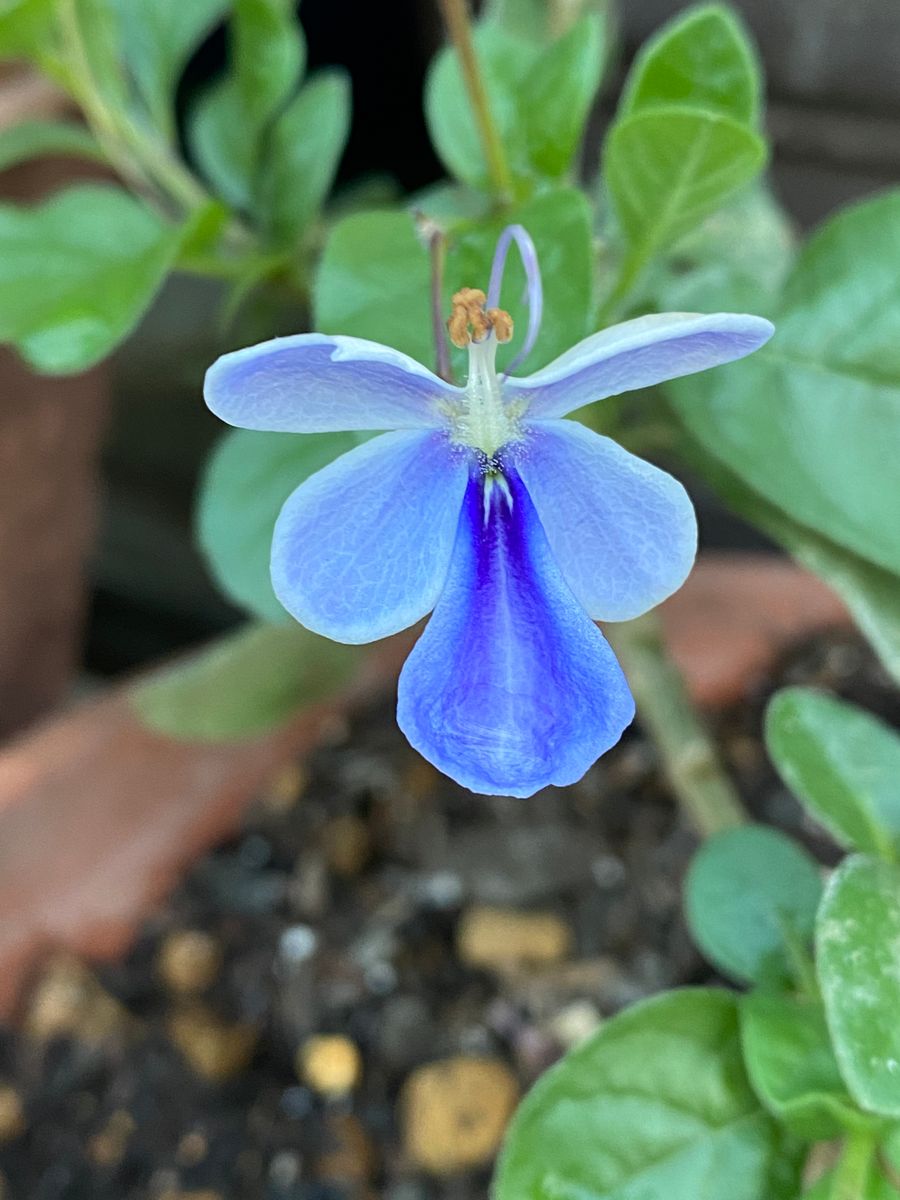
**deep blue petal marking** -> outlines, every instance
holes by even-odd
[[[474,477],[467,487],[447,581],[430,621],[406,663],[399,681],[398,723],[413,746],[442,771],[477,793],[528,796],[548,784],[567,785],[579,779],[596,759],[616,743],[634,715],[634,704],[626,680],[606,640],[581,608],[559,573],[531,499],[515,471],[507,471],[505,479],[492,485]]]
[[[346,453],[308,479],[287,499],[275,527],[271,559],[273,585],[280,602],[304,626],[336,641],[355,643],[372,641],[409,627],[429,612],[440,594],[446,577],[468,475],[468,457],[453,450],[444,433],[402,431],[383,434]]]
[[[683,486],[670,475],[625,450],[615,442],[572,420],[535,421],[520,447],[514,450],[517,468],[532,499],[563,577],[589,615],[595,620],[622,621],[642,615],[680,587],[693,567],[697,544],[697,523],[692,503]]]

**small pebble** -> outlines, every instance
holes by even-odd
[[[199,1131],[195,1130],[183,1135],[176,1149],[176,1158],[180,1166],[189,1168],[195,1167],[206,1159],[209,1149],[208,1140],[204,1134]]]
[[[284,816],[290,813],[304,793],[308,784],[308,774],[301,764],[290,764],[280,770],[268,783],[261,798],[261,806],[274,816]]]
[[[553,913],[520,912],[509,909],[480,906],[469,909],[463,916],[457,932],[457,947],[460,958],[469,965],[503,972],[520,970],[529,967],[545,967],[558,963],[568,956],[572,947],[572,934],[565,922]]]
[[[118,1165],[124,1157],[129,1140],[135,1128],[134,1118],[127,1111],[120,1109],[112,1113],[103,1129],[91,1137],[87,1146],[87,1154],[96,1166],[109,1168]]]
[[[360,818],[352,814],[344,814],[333,819],[326,825],[322,833],[322,841],[327,864],[334,873],[345,878],[352,878],[359,874],[368,861],[371,850],[371,841],[368,825]]]
[[[217,940],[207,933],[197,930],[181,930],[170,933],[163,941],[157,959],[157,966],[161,979],[171,991],[181,994],[189,994],[204,991],[214,983],[220,972],[222,963],[222,950]]]
[[[562,1048],[568,1049],[583,1041],[598,1029],[602,1021],[602,1017],[596,1006],[589,1000],[575,1000],[563,1008],[547,1023],[547,1029]]]
[[[404,1150],[412,1165],[438,1175],[442,1175],[486,1165],[495,1155],[518,1098],[518,1083],[505,1063],[495,1059],[456,1057],[427,1065],[416,1070],[407,1080],[402,1093],[400,1114]]]
[[[329,1116],[324,1133],[324,1148],[316,1163],[316,1172],[321,1179],[336,1184],[353,1187],[366,1183],[374,1175],[376,1164],[376,1152],[368,1133],[356,1117],[348,1113],[334,1113]]]
[[[258,1038],[258,1030],[250,1025],[226,1022],[210,1011],[198,1006],[179,1011],[169,1018],[168,1029],[170,1038],[196,1073],[212,1082],[221,1082],[235,1076],[248,1065],[254,1053]]]
[[[297,1052],[295,1064],[298,1076],[319,1094],[331,1098],[337,1098],[348,1094],[358,1085],[362,1071],[362,1063],[358,1047],[347,1038],[339,1035],[316,1035],[307,1039]]]
[[[123,1035],[133,1022],[125,1008],[107,992],[87,968],[78,960],[66,955],[60,955],[51,959],[31,995],[24,1026],[31,1036],[42,1041],[58,1036],[71,1036],[87,1044],[97,1045]]]
[[[19,1092],[13,1087],[9,1085],[0,1085],[0,1144],[6,1143],[18,1137],[24,1132],[26,1125],[23,1102]]]

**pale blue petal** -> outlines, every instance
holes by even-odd
[[[461,390],[445,383],[413,359],[389,347],[359,338],[309,333],[275,339],[221,356],[207,371],[204,393],[208,407],[224,421],[242,428],[270,431],[311,432],[435,427],[443,424],[442,407],[458,398]]]
[[[542,369],[523,380],[510,378],[504,388],[505,396],[526,401],[529,418],[561,417],[593,401],[683,376],[744,357],[764,344],[775,330],[769,321],[755,316],[729,313],[705,315],[672,313],[645,316],[613,326],[587,338]]]
[[[400,674],[397,721],[413,746],[436,767],[476,793],[527,796],[549,784],[566,785],[577,781],[598,757],[616,743],[634,715],[634,705],[624,677],[607,642],[576,601],[558,571],[528,493],[513,471],[508,474],[508,495],[496,484],[486,506],[481,479],[472,480],[467,491],[447,582],[431,618]]]
[[[524,442],[515,451],[515,464],[530,494],[563,577],[583,607],[596,620],[618,621],[634,618],[649,610],[681,586],[693,565],[698,540],[694,508],[682,485],[668,474],[629,453],[610,439],[599,435],[573,420],[534,421]]]
[[[467,458],[453,449],[443,432],[400,432],[382,434],[345,454],[301,484],[285,503],[275,527],[272,551],[272,582],[280,602],[304,626],[336,641],[358,643],[379,639],[412,625],[432,609],[445,581],[469,469]]]

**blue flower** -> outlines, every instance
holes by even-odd
[[[469,347],[467,386],[455,387],[395,349],[361,339],[312,333],[276,339],[222,356],[207,373],[205,396],[210,409],[233,426],[272,431],[388,430],[345,454],[301,484],[287,501],[275,526],[271,565],[273,585],[282,605],[305,627],[340,642],[361,643],[389,636],[433,613],[400,674],[397,721],[414,748],[445,773],[477,793],[527,796],[548,784],[569,785],[617,741],[634,716],[634,705],[624,675],[595,621],[622,621],[641,615],[681,586],[696,556],[696,521],[688,495],[675,479],[565,416],[588,403],[738,359],[762,345],[773,333],[769,321],[746,314],[665,314],[640,317],[588,337],[546,367],[525,378],[497,374],[496,345],[512,332],[509,316],[496,309],[500,274],[495,268],[488,294],[467,290],[455,296],[450,336]],[[518,238],[532,283],[530,345],[540,316],[539,278],[525,231],[512,229],[497,251],[501,270],[510,235]]]

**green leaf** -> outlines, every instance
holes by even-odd
[[[492,1189],[495,1200],[679,1200],[726,1197],[730,1200],[785,1200],[798,1190],[797,1153],[783,1142],[775,1124],[760,1107],[742,1068],[735,998],[725,991],[687,990],[665,994],[637,1005],[611,1020],[543,1076],[521,1104],[508,1131]]]
[[[715,111],[745,124],[755,122],[759,114],[761,75],[755,52],[744,25],[731,10],[716,3],[689,8],[660,29],[644,46],[638,55],[628,77],[620,106],[621,116],[663,104],[677,104]]]
[[[200,495],[197,515],[199,539],[214,577],[226,594],[252,614],[266,621],[284,621],[288,617],[272,590],[269,567],[273,526],[286,499],[305,479],[359,443],[357,436],[343,432],[308,435],[235,430],[226,432],[208,463]]]
[[[118,109],[127,109],[130,99],[121,56],[122,32],[118,0],[69,0],[80,51],[84,58],[94,86],[101,95],[106,106]],[[73,34],[67,28],[65,35],[68,40]]]
[[[325,249],[314,288],[315,325],[324,332],[349,334],[389,344],[432,367],[435,354],[430,311],[430,271],[428,254],[416,235],[412,217],[396,212],[357,213],[335,224]],[[575,189],[553,189],[488,221],[460,222],[450,231],[444,278],[444,313],[449,313],[450,296],[462,286],[487,286],[496,239],[506,224],[523,223],[535,242],[544,280],[544,319],[536,346],[517,372],[524,374],[553,359],[586,334],[592,299],[591,213],[585,197]],[[521,301],[526,277],[514,253],[509,258],[501,303],[510,310],[520,329],[510,346],[501,348],[500,367],[515,353],[527,326],[527,312]],[[465,371],[465,354],[456,356],[460,371]]]
[[[763,1105],[780,1121],[805,1140],[831,1139],[848,1129],[858,1127],[867,1120],[855,1107],[846,1090],[835,1060],[822,1007],[819,1002],[755,990],[740,998],[741,1035],[745,1062],[751,1083]]]
[[[483,8],[484,14],[483,23],[494,25],[504,32],[543,45],[565,34],[569,28],[585,15],[593,13],[599,16],[608,30],[612,22],[611,14],[615,11],[611,0],[568,0],[563,4],[548,4],[546,0],[487,0]]]
[[[194,109],[188,128],[191,145],[205,175],[225,200],[241,210],[252,210],[264,132],[297,88],[305,65],[305,40],[294,14],[293,0],[235,0],[231,31],[231,70],[227,76],[210,87]]]
[[[449,172],[476,189],[489,190],[490,178],[478,130],[455,50],[447,47],[436,56],[427,73],[424,102],[426,120],[434,147]],[[520,97],[525,93],[525,82],[541,53],[537,47],[492,25],[482,25],[476,29],[473,39],[491,113],[514,175],[520,179],[529,177],[524,131],[520,115]]]
[[[0,341],[11,342],[36,369],[53,375],[81,371],[106,356],[135,326],[176,258],[183,230],[163,223],[149,208],[114,186],[75,186],[30,209],[0,204]]]
[[[731,117],[674,105],[642,110],[615,123],[607,139],[604,154],[604,177],[634,258],[641,263],[688,231],[748,183],[761,170],[766,158],[766,145],[758,135]]]
[[[101,148],[89,131],[82,126],[73,123],[58,121],[28,120],[0,130],[0,171],[33,158],[47,156],[70,156],[105,163],[106,158]]]
[[[394,347],[429,366],[434,363],[435,351],[430,319],[430,271],[428,254],[417,237],[412,217],[402,212],[356,213],[336,223],[327,241],[315,280],[313,297],[316,329],[328,333],[340,333],[371,339]]]
[[[352,676],[360,658],[353,648],[326,640],[294,623],[287,625],[251,625],[203,650],[189,660],[159,673],[132,689],[132,701],[143,721],[156,731],[184,740],[224,741],[263,734],[288,719],[303,706],[315,704],[339,693]]]
[[[769,753],[784,781],[841,845],[895,861],[900,847],[900,737],[892,729],[862,709],[810,688],[792,687],[781,690],[770,702],[766,715],[766,740]]]
[[[864,1192],[860,1193],[858,1200],[898,1200],[900,1196],[900,1191],[891,1185],[876,1164],[866,1184]],[[802,1200],[834,1200],[834,1172],[829,1172],[819,1180],[811,1190],[802,1192]]]
[[[529,160],[537,172],[550,178],[558,178],[567,172],[576,153],[592,102],[599,86],[604,62],[603,25],[599,16],[590,13],[579,21],[540,58],[529,75],[527,85],[521,97],[521,115]]]
[[[170,138],[174,138],[175,128],[173,108],[175,92],[180,77],[191,55],[200,43],[230,9],[228,0],[116,0],[122,28],[124,54],[138,89],[154,124]]]
[[[900,866],[857,856],[847,859],[834,873],[823,897],[816,926],[816,958],[825,1010],[840,1070],[852,1096],[863,1108],[887,1116],[900,1117],[900,885]]]
[[[897,577],[869,563],[797,522],[751,489],[707,448],[686,432],[680,448],[682,454],[732,508],[780,543],[803,565],[823,578],[844,600],[860,628],[895,679],[900,683],[900,607],[897,603]],[[683,402],[688,402],[689,391],[678,386]],[[693,377],[699,382],[703,376]]]
[[[0,58],[32,57],[52,40],[54,31],[56,0],[4,0],[0,5]]]
[[[271,240],[276,243],[294,243],[321,207],[331,188],[350,128],[351,110],[350,83],[345,71],[322,71],[305,86],[275,123],[267,141],[260,187],[261,220]]]
[[[702,846],[692,862],[685,884],[685,905],[687,921],[695,941],[710,961],[737,980],[759,982],[789,980],[791,947],[805,942],[812,937],[816,910],[823,889],[818,868],[810,856],[787,836],[769,827],[748,825],[717,835]]]
[[[773,315],[777,332],[770,343],[743,363],[701,374],[687,386],[678,381],[667,386],[680,417],[696,439],[755,491],[794,519],[855,555],[894,573],[900,573],[900,522],[896,518],[896,496],[891,485],[900,456],[900,308],[896,264],[900,259],[900,191],[894,191],[842,212],[816,234],[801,253]]]

